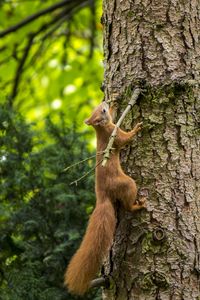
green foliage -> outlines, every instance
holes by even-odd
[[[43,299],[77,299],[67,293],[63,287],[63,275],[68,261],[77,248],[85,229],[86,223],[88,218],[87,209],[94,202],[93,181],[93,176],[88,177],[85,181],[80,182],[77,186],[69,186],[70,182],[77,178],[77,170],[73,169],[63,172],[64,167],[91,155],[87,149],[86,141],[88,136],[88,132],[77,133],[73,128],[66,125],[64,114],[60,114],[60,120],[57,124],[53,123],[50,117],[46,120],[47,134],[51,142],[47,144],[39,137],[39,133],[31,129],[19,115],[2,107],[0,113],[2,122],[1,127],[1,144],[0,167],[1,181],[0,186],[1,192],[0,221],[2,225],[0,231],[0,242],[1,252],[0,256],[1,296],[3,300]],[[90,168],[91,162],[78,166],[81,175]],[[96,291],[89,295],[84,299],[94,299]]]
[[[101,100],[102,96],[100,89],[103,73],[101,40],[102,36],[102,27],[100,23],[101,7],[101,1],[89,1],[69,0],[66,6],[39,17],[19,29],[0,38],[0,179],[0,291],[0,300],[40,300],[49,299],[70,300],[79,298],[68,294],[63,285],[64,272],[69,260],[77,248],[83,236],[89,215],[93,209],[94,201],[94,178],[93,174],[82,181],[76,187],[68,184],[78,178],[95,164],[93,159],[75,168],[63,171],[67,166],[93,155],[93,135],[87,131],[83,121],[91,111],[91,107]],[[21,22],[30,16],[59,2],[49,0],[45,1],[2,0],[0,4],[0,34],[6,29]],[[93,300],[100,299],[100,292],[93,290],[83,298]],[[63,18],[59,17],[66,8],[70,10]],[[53,19],[57,20],[52,24]]]
[[[53,110],[56,112],[64,110],[69,123],[71,123],[71,115],[77,115],[78,108],[80,104],[85,106],[79,115],[81,121],[77,120],[80,126],[88,111],[87,106],[91,105],[94,101],[99,102],[103,96],[100,87],[103,75],[102,52],[101,44],[102,34],[102,27],[100,23],[101,7],[101,1],[90,1],[91,4],[74,5],[74,10],[66,15],[64,19],[58,17],[56,23],[51,25],[50,21],[62,12],[65,7],[38,18],[15,32],[9,34],[0,39],[0,102],[4,96],[30,121],[37,120],[39,126],[43,126],[43,120],[46,115]],[[11,0],[13,1],[0,1],[0,31],[13,25],[25,19],[29,16],[55,4],[55,1],[44,1],[40,0],[34,1]],[[18,69],[22,61],[30,36],[39,30],[45,24],[50,24],[44,29],[35,35],[21,70],[18,75]],[[13,92],[17,77],[18,78],[17,93],[14,97]]]

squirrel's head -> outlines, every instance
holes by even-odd
[[[94,127],[101,126],[105,126],[112,121],[112,118],[110,113],[108,104],[106,102],[102,102],[98,107],[96,107],[92,114],[90,118],[86,119],[85,122],[88,125],[90,125]]]

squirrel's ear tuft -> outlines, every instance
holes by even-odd
[[[116,118],[115,117],[116,111],[114,106],[112,106],[109,108],[109,112],[110,114],[112,119]]]
[[[84,122],[85,124],[90,125],[92,124],[90,122],[89,119],[86,119]]]

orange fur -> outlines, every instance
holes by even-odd
[[[91,280],[94,278],[102,263],[103,258],[107,255],[112,243],[116,222],[115,213],[113,205],[117,200],[120,201],[126,210],[133,211],[138,210],[144,207],[146,202],[136,203],[137,188],[134,180],[125,174],[120,166],[119,155],[120,148],[130,141],[133,137],[141,128],[141,123],[138,123],[133,130],[127,133],[118,128],[118,130],[113,147],[115,148],[112,153],[105,167],[98,163],[102,161],[103,157],[103,154],[97,156],[96,181],[95,187],[96,191],[96,206],[90,218],[86,232],[80,247],[72,258],[66,271],[65,276],[65,284],[71,293],[82,295],[86,292],[90,285]],[[115,126],[112,121],[112,118],[106,103],[101,103],[94,111],[89,119],[86,120],[86,124],[93,126],[96,131],[97,141],[97,153],[102,152],[106,148],[111,134]]]

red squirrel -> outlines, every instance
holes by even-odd
[[[131,211],[141,210],[145,205],[145,200],[136,203],[137,188],[135,181],[124,173],[121,167],[119,157],[120,149],[126,144],[131,141],[134,136],[141,130],[142,123],[138,123],[130,132],[125,132],[118,128],[114,143],[112,152],[108,161],[105,167],[100,164],[103,159],[103,152],[106,148],[110,137],[115,127],[112,121],[111,113],[107,104],[103,101],[93,112],[90,118],[85,121],[86,125],[92,125],[96,132],[97,142],[96,169],[96,179],[95,183],[96,199],[96,206],[90,218],[86,232],[82,242],[79,248],[72,258],[65,273],[65,284],[70,292],[78,295],[82,295],[87,291],[90,286],[90,282],[94,278],[111,247],[115,230],[116,222],[115,210],[113,204],[118,200],[126,210]]]

